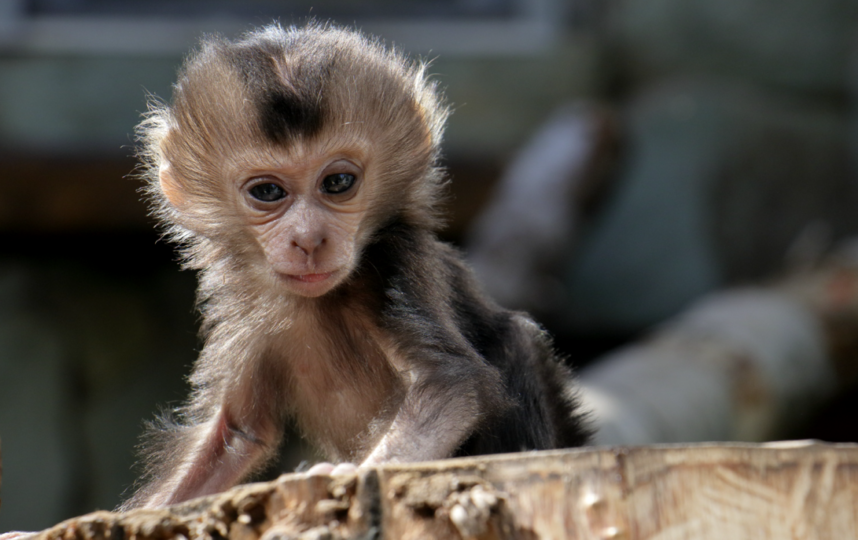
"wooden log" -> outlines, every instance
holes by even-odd
[[[503,455],[381,467],[334,478],[297,474],[285,475],[274,482],[244,485],[227,492],[160,510],[141,510],[124,513],[99,512],[70,520],[38,534],[38,540],[114,540],[219,539],[242,540],[327,539],[483,539],[719,539],[839,539],[855,537],[858,527],[858,445],[802,441],[770,444],[715,444],[598,448]]]
[[[829,255],[825,262],[791,275],[767,286],[727,289],[708,295],[660,326],[649,337],[605,355],[580,373],[583,399],[598,430],[593,443],[601,445],[638,445],[711,441],[759,442],[782,439],[797,431],[823,405],[858,380],[858,262],[858,246]]]

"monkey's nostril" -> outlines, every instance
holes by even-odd
[[[306,255],[310,255],[318,248],[326,243],[326,238],[320,238],[322,239],[306,238],[301,238],[293,239],[291,243],[292,247],[301,250]]]

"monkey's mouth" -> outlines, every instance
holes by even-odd
[[[305,283],[317,283],[322,282],[330,278],[333,274],[333,271],[328,273],[311,274],[299,275],[286,275],[289,279]]]
[[[293,293],[305,297],[314,298],[325,294],[338,283],[339,274],[336,270],[332,272],[324,273],[296,274],[280,274],[281,278],[285,280],[289,290]]]

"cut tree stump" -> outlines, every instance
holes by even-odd
[[[39,540],[106,539],[118,540],[215,539],[247,540],[324,539],[567,539],[842,539],[858,537],[858,445],[799,441],[768,444],[717,444],[595,448],[489,456],[374,468],[352,475],[334,477],[288,474],[273,482],[243,485],[226,492],[160,510],[140,510],[123,513],[98,512],[70,520],[38,534]]]

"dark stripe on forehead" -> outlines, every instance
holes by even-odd
[[[265,137],[275,143],[285,143],[292,139],[310,137],[318,133],[323,126],[322,90],[324,83],[321,70],[315,65],[298,65],[289,70],[290,84],[284,84],[276,58],[283,58],[283,49],[276,44],[263,42],[258,44],[250,43],[243,43],[233,49],[231,56],[233,66],[241,74],[256,104],[259,127]]]
[[[321,105],[317,96],[300,96],[287,91],[273,91],[268,94],[260,105],[259,110],[261,127],[265,136],[273,142],[282,143],[292,135],[296,135],[305,138],[313,136],[321,130],[322,124],[322,114]]]

